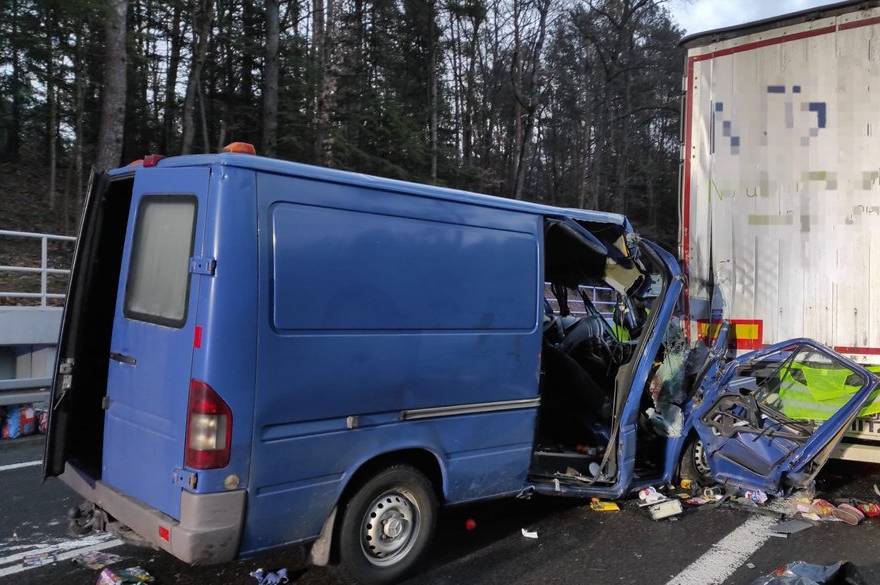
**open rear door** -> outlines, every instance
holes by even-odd
[[[93,172],[88,183],[63,314],[50,399],[49,420],[43,463],[43,479],[61,474],[69,458],[76,458],[77,447],[92,439],[100,450],[101,422],[103,415],[100,406],[103,391],[94,387],[92,373],[96,368],[90,361],[99,337],[92,328],[99,328],[102,320],[100,314],[102,280],[112,281],[111,294],[115,294],[115,282],[118,276],[118,265],[114,268],[112,255],[120,256],[121,236],[110,246],[104,246],[101,242],[111,242],[115,224],[121,224],[123,231],[128,208],[128,197],[108,198],[107,193],[111,180],[105,175]],[[87,472],[98,473],[99,459],[98,463],[78,462]],[[115,182],[121,185],[131,179],[119,178]],[[86,412],[92,412],[93,421],[85,418]]]
[[[695,427],[713,475],[718,481],[774,492],[784,484],[796,486],[805,485],[815,477],[846,430],[870,398],[878,383],[877,378],[862,367],[828,348],[811,340],[796,339],[741,356],[730,364],[718,383],[708,388],[698,411]]]

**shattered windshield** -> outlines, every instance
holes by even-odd
[[[681,321],[678,317],[673,317],[667,325],[663,344],[654,364],[654,373],[650,380],[648,390],[654,405],[647,409],[646,416],[657,431],[666,436],[680,436],[683,431],[683,413],[681,408],[687,398],[685,387],[686,364],[690,353],[690,347],[687,341]]]

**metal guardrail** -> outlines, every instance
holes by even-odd
[[[0,272],[33,273],[40,273],[40,292],[0,291],[0,298],[40,298],[40,307],[46,307],[48,299],[63,299],[66,295],[58,293],[49,293],[47,289],[47,279],[49,274],[70,275],[70,269],[48,268],[48,241],[66,241],[75,242],[77,237],[51,234],[5,230],[0,230],[0,236],[25,238],[26,239],[38,239],[41,243],[41,262],[39,267],[9,266],[0,266]]]
[[[48,279],[50,275],[70,275],[70,269],[49,268],[49,241],[75,242],[77,238],[72,236],[8,230],[0,230],[0,237],[20,238],[39,241],[41,247],[40,266],[18,266],[0,265],[0,272],[7,272],[23,274],[40,274],[40,292],[29,292],[17,290],[0,291],[0,298],[39,299],[41,308],[47,307],[50,299],[65,299],[65,294],[48,292]],[[49,389],[52,382],[52,378],[21,378],[17,379],[0,379],[0,406],[45,402],[49,401]]]
[[[22,379],[14,379],[0,380],[0,406],[14,405],[28,403],[47,402],[49,399],[49,388],[52,382],[52,378],[24,378]]]
[[[609,320],[612,318],[614,308],[617,304],[616,293],[613,289],[604,287],[582,285],[578,288],[582,291],[588,293],[588,298],[603,317]],[[587,313],[583,300],[574,296],[569,296],[568,301],[569,309],[574,316],[585,316]],[[544,294],[545,298],[551,305],[554,311],[559,311],[558,301],[550,290],[550,283],[545,283],[545,290]]]

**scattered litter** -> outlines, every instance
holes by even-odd
[[[832,519],[834,518],[835,506],[826,500],[820,498],[816,498],[811,502],[810,511],[818,516],[823,520]]]
[[[120,570],[115,571],[108,567],[104,568],[99,575],[96,585],[122,585],[137,584],[153,582],[154,578],[145,570],[139,566],[135,566]]]
[[[660,493],[653,487],[648,487],[639,491],[638,494],[639,499],[642,503],[639,505],[650,505],[667,500],[666,496]]]
[[[475,530],[477,526],[477,524],[475,520],[471,518],[467,518],[465,522],[465,530],[470,532]]]
[[[752,569],[756,568],[756,565],[753,563],[750,562],[746,564],[747,568]]]
[[[683,501],[686,505],[696,507],[703,506],[707,504],[715,503],[719,503],[724,497],[720,495],[716,495],[712,498],[708,498],[704,496],[689,497]]]
[[[688,479],[682,479],[680,483],[680,487],[683,489],[688,490],[692,488],[693,484],[692,480]]]
[[[878,488],[877,484],[874,484],[873,488],[876,495],[880,496],[880,488]]]
[[[41,434],[46,434],[48,429],[48,410],[42,408],[38,408],[36,407],[34,408],[37,432]]]
[[[592,498],[590,505],[591,510],[598,512],[615,512],[620,510],[619,506],[616,503],[612,502],[603,501],[597,498]]]
[[[100,570],[109,565],[113,564],[122,560],[121,556],[111,553],[100,551],[94,551],[81,554],[72,559],[72,563],[94,570]]]
[[[798,561],[777,569],[770,574],[761,577],[753,581],[750,585],[833,585],[837,584],[858,585],[868,585],[855,566],[848,562],[839,562],[829,566],[816,565]]]
[[[521,532],[523,537],[531,539],[538,539],[538,535],[537,531],[529,531],[522,527]]]
[[[588,467],[589,472],[594,478],[599,476],[600,472],[601,472],[601,468],[599,464],[595,462],[591,462]]]
[[[655,521],[679,515],[683,512],[681,501],[677,499],[666,499],[666,500],[653,504],[648,508],[651,516]]]
[[[856,508],[860,510],[866,517],[871,518],[880,517],[880,507],[877,503],[869,502],[856,502]]]
[[[745,492],[744,497],[760,505],[764,504],[768,501],[768,497],[766,493],[760,490],[750,490]]]
[[[257,580],[257,585],[278,585],[288,583],[287,569],[285,568],[280,569],[276,572],[266,572],[263,568],[258,568],[257,570],[250,573],[250,575]]]
[[[795,519],[781,522],[772,527],[772,531],[779,534],[792,535],[813,527],[813,524],[804,520]]]
[[[44,552],[30,555],[25,555],[22,559],[22,566],[30,568],[37,567],[53,563],[56,561],[56,553],[52,552]]]
[[[855,507],[849,504],[845,503],[839,505],[834,511],[834,517],[850,525],[855,526],[859,524],[864,519],[865,515]]]
[[[34,434],[35,430],[35,416],[34,409],[29,405],[22,405],[9,408],[6,411],[6,416],[1,421],[0,435],[4,439],[13,439]]]

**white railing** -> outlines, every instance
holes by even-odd
[[[592,303],[602,316],[610,320],[612,316],[614,308],[617,304],[616,293],[613,289],[604,287],[590,286],[583,285],[578,287],[580,291],[585,292]],[[569,296],[568,301],[569,309],[574,316],[580,317],[585,316],[587,312],[584,301],[580,298],[573,296]],[[544,296],[549,303],[555,312],[559,310],[558,302],[550,289],[550,283],[545,283]]]
[[[48,275],[70,275],[70,269],[48,268],[48,240],[76,242],[76,238],[71,236],[4,230],[0,230],[0,236],[40,240],[41,246],[41,261],[39,267],[14,266],[0,266],[0,272],[8,272],[32,274],[40,274],[40,292],[6,291],[0,291],[0,298],[11,298],[40,299],[40,306],[46,308],[48,299],[63,299],[66,295],[58,293],[49,293],[47,289]]]

